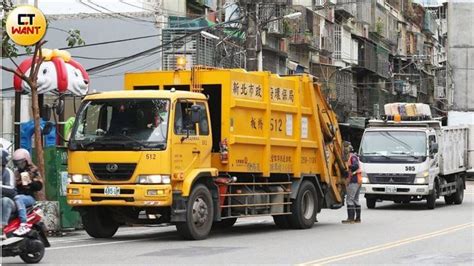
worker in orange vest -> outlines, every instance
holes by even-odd
[[[346,183],[346,199],[348,218],[342,221],[343,224],[361,223],[361,207],[359,203],[359,195],[362,182],[362,178],[361,171],[359,164],[359,159],[352,146],[350,144],[348,148],[350,153],[347,164],[348,170],[347,178]]]

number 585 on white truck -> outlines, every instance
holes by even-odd
[[[424,113],[420,112],[410,115],[397,104],[393,113],[393,106],[389,107],[382,119],[369,121],[369,126],[365,131],[362,139],[359,152],[363,183],[361,192],[365,193],[366,202],[369,209],[375,208],[376,202],[385,200],[397,203],[426,200],[426,208],[434,209],[438,198],[443,196],[446,204],[462,204],[464,195],[466,171],[472,168],[471,163],[468,159],[469,131],[468,126],[442,126],[441,121],[432,119],[430,112]],[[424,105],[417,104],[419,110]]]

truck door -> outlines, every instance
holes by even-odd
[[[199,143],[198,148],[200,152],[199,154],[200,158],[200,162],[199,167],[210,167],[211,163],[212,138],[212,135],[210,127],[210,123],[207,104],[206,102],[195,102],[201,108],[199,109],[200,115],[200,120],[197,125],[198,129]]]
[[[436,135],[433,134],[428,136],[428,140],[429,164],[429,168],[430,176],[437,176],[439,172],[439,157],[438,144],[437,140]]]
[[[212,137],[210,133],[208,116],[207,111],[207,105],[203,102],[196,102],[191,100],[181,99],[176,102],[174,108],[174,121],[173,130],[174,132],[172,140],[173,145],[172,152],[172,168],[174,173],[184,173],[186,176],[192,169],[203,167],[210,167],[210,151],[212,143]],[[197,123],[191,123],[191,110],[193,105],[198,105],[200,110],[200,121]]]

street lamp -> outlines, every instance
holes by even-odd
[[[221,39],[217,36],[208,32],[204,31],[200,31],[201,36],[203,36],[205,38],[210,39],[214,39],[219,40]]]
[[[293,12],[295,13],[288,14],[284,16],[283,17],[283,18],[288,19],[294,19],[299,17],[303,14],[300,12]]]

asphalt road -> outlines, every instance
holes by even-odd
[[[362,224],[344,225],[339,222],[345,217],[345,209],[335,210],[324,210],[318,216],[319,222],[310,230],[280,230],[275,227],[270,217],[242,219],[232,228],[224,231],[213,231],[209,239],[201,241],[183,241],[177,234],[173,226],[163,227],[133,227],[121,228],[113,239],[105,240],[92,239],[82,231],[71,233],[64,237],[51,237],[52,248],[47,249],[42,264],[140,264],[149,265],[178,264],[376,264],[439,264],[474,265],[474,182],[469,182],[463,204],[446,206],[443,199],[439,199],[435,210],[426,210],[423,202],[407,204],[396,204],[389,202],[378,203],[375,210],[367,210],[363,199]],[[3,263],[21,263],[20,258],[3,258]]]

